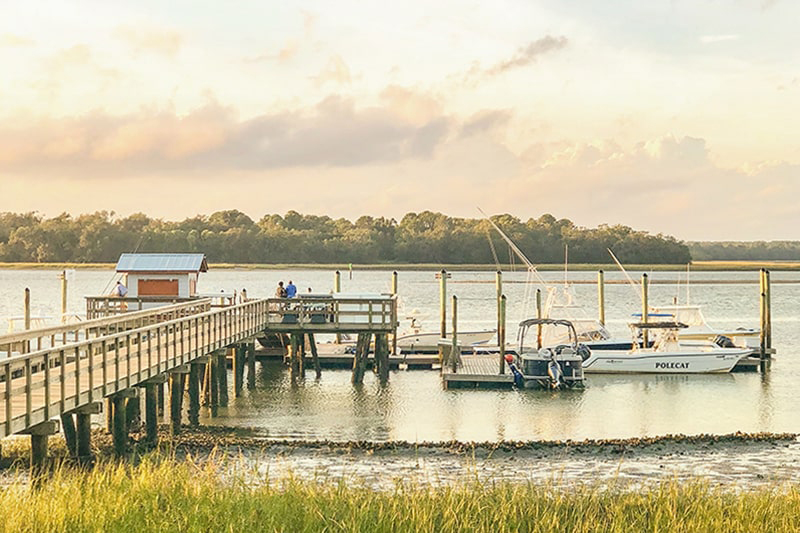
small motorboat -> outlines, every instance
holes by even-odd
[[[671,374],[727,373],[743,358],[751,354],[753,349],[733,347],[727,338],[721,337],[715,341],[696,341],[686,342],[679,340],[679,331],[688,326],[678,322],[630,323],[633,338],[630,347],[623,350],[591,349],[590,355],[583,360],[583,370],[587,373],[648,373]],[[642,340],[644,331],[647,331],[653,342],[644,347]]]
[[[402,353],[431,353],[438,352],[440,339],[442,339],[441,332],[424,332],[415,317],[408,317],[411,321],[409,329],[403,333],[399,334],[396,341],[397,349]],[[459,345],[465,348],[482,345],[487,343],[495,336],[496,330],[492,329],[484,329],[486,330],[457,331]],[[450,338],[452,333],[448,332],[444,339]]]
[[[589,355],[589,350],[583,344],[578,344],[576,331],[574,325],[569,320],[537,318],[523,321],[519,324],[517,356],[507,355],[506,360],[518,386],[526,388],[540,388],[553,389],[582,387],[584,383],[582,360]],[[541,343],[543,338],[559,338],[559,336],[547,334],[547,329],[560,327],[566,329],[566,342],[557,345],[545,346]]]

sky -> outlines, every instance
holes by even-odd
[[[685,240],[800,240],[800,2],[781,0],[497,0],[492,2],[407,0],[403,2],[252,0],[223,1],[0,0],[0,211],[79,214],[107,210],[121,217],[140,212],[170,221],[235,208],[254,218],[291,211],[354,220],[362,215],[400,218],[408,212],[434,211],[457,217],[480,218],[479,207],[490,214],[510,213],[524,221],[548,213],[586,227],[616,223]]]

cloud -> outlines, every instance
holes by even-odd
[[[13,34],[5,34],[0,35],[0,47],[19,47],[30,46],[36,43],[33,40],[28,38]]]
[[[336,84],[346,85],[351,83],[351,76],[349,68],[340,56],[336,55],[331,56],[327,65],[323,71],[313,78],[317,85],[321,86],[329,82]]]
[[[543,55],[565,48],[568,44],[568,39],[563,36],[556,37],[548,35],[543,37],[517,49],[513,56],[507,59],[485,68],[478,64],[474,64],[467,73],[467,79],[476,82],[488,78],[499,76],[512,70],[528,66],[533,64]]]
[[[183,37],[178,31],[156,28],[126,26],[118,26],[114,31],[114,36],[124,42],[137,54],[145,52],[160,54],[169,57],[175,57],[179,52],[183,42]]]
[[[737,40],[741,37],[737,34],[726,34],[724,35],[706,35],[700,37],[700,42],[704,44],[709,44],[726,41]]]
[[[507,110],[482,110],[472,115],[469,119],[465,121],[461,128],[461,136],[469,136],[489,132],[498,128],[505,127],[511,119],[512,115],[511,111]]]
[[[233,110],[213,103],[180,117],[172,111],[143,110],[131,115],[114,116],[98,112],[74,118],[3,121],[0,125],[0,170],[45,174],[72,169],[90,174],[131,173],[147,171],[190,172],[198,168],[223,170],[329,166],[344,167],[431,157],[437,146],[445,140],[457,121],[443,114],[433,114],[425,120],[412,120],[388,106],[357,107],[351,99],[331,95],[311,108],[265,114],[241,122]]]

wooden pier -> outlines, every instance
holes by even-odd
[[[182,405],[188,379],[190,424],[196,421],[200,402],[200,382],[203,375],[213,417],[216,406],[227,401],[228,389],[224,362],[229,350],[235,353],[234,391],[238,394],[245,365],[250,367],[248,385],[255,386],[253,339],[265,331],[312,336],[316,332],[358,333],[362,341],[362,352],[355,355],[360,371],[366,363],[366,349],[372,334],[388,360],[387,334],[396,332],[396,297],[389,296],[377,298],[311,298],[254,300],[213,310],[209,299],[197,300],[128,313],[120,311],[117,315],[75,324],[0,336],[0,348],[7,356],[0,360],[0,436],[29,433],[33,441],[32,467],[40,468],[47,454],[47,437],[58,431],[60,418],[68,442],[73,441],[75,455],[89,451],[89,415],[101,413],[104,403],[118,453],[125,453],[127,434],[126,414],[130,402],[139,398],[137,387],[145,388],[148,439],[157,439],[155,421],[158,393],[168,381],[170,389],[169,409],[173,432],[179,432],[182,422]],[[304,368],[299,353],[293,361],[293,377],[296,364]],[[388,379],[388,364],[380,358],[381,369]]]
[[[455,368],[448,364],[442,364],[442,376],[443,384],[446,389],[461,387],[482,388],[511,388],[513,384],[513,378],[510,372],[499,374],[499,353],[483,353],[479,354],[462,354]]]

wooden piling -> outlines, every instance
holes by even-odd
[[[391,294],[396,298],[398,294],[398,275],[397,271],[393,271],[392,275],[391,288]],[[391,354],[396,355],[397,353],[397,344],[396,323],[393,327],[393,332],[391,336],[392,342],[391,350]]]
[[[105,408],[106,432],[112,435],[113,431],[113,402],[112,397],[106,397],[105,400]]]
[[[649,322],[648,287],[648,275],[643,272],[641,281],[642,289],[642,321],[645,325]],[[642,329],[643,348],[647,348],[649,343],[649,337],[647,328]]]
[[[504,374],[506,365],[505,360],[506,332],[506,319],[507,299],[505,295],[501,295],[499,309],[500,307],[500,320],[498,324],[498,332],[499,362],[500,365],[499,370],[499,374]]]
[[[381,384],[386,384],[389,379],[389,346],[388,335],[384,333],[379,334],[375,334],[375,359],[378,369],[378,374]]]
[[[769,270],[765,268],[764,274],[765,278],[766,310],[766,318],[767,316],[766,325],[767,326],[766,333],[766,338],[767,358],[771,358],[772,342],[772,326],[771,303],[771,274]]]
[[[359,333],[357,338],[356,349],[353,360],[353,367],[351,380],[353,384],[362,384],[366,368],[366,359],[369,348],[371,333]]]
[[[30,458],[31,478],[32,485],[36,486],[44,480],[47,472],[48,442],[48,437],[57,432],[58,426],[57,422],[51,420],[43,422],[32,427],[25,432],[31,436],[31,454]]]
[[[450,359],[451,372],[456,373],[460,356],[460,347],[458,346],[457,333],[457,296],[453,294],[452,299],[452,337]]]
[[[605,326],[605,302],[604,279],[604,271],[599,269],[597,282],[598,290],[598,320],[601,325]]]
[[[234,359],[233,363],[234,381],[234,396],[238,398],[242,393],[244,382],[245,353],[243,344],[236,344],[233,350]]]
[[[72,412],[69,413],[62,413],[60,417],[61,423],[61,429],[69,452],[72,457],[78,457],[77,448],[76,428]]]
[[[203,375],[203,380],[201,394],[201,406],[210,406],[211,393],[212,381],[211,382],[213,363],[213,354],[208,360],[204,366]]]
[[[219,405],[222,407],[227,407],[229,398],[228,393],[227,364],[227,351],[224,349],[218,352],[218,378],[217,382],[219,390]]]
[[[184,387],[184,373],[171,372],[169,377],[170,393],[170,427],[172,436],[177,435],[181,432],[182,412],[182,403]]]
[[[112,432],[114,448],[116,455],[122,457],[127,452],[128,440],[128,435],[126,417],[126,396],[119,394],[112,397],[112,417],[113,423]]]
[[[446,315],[447,315],[446,311],[447,297],[446,283],[447,273],[443,268],[440,272],[440,338],[442,339],[446,338]],[[440,362],[443,362],[443,351],[441,346],[439,349],[439,354]]]
[[[61,285],[61,318],[60,322],[65,324],[67,316],[66,317],[67,309],[67,283],[67,275],[66,270],[62,270],[60,275]]]
[[[102,404],[98,402],[93,402],[77,409],[75,413],[77,430],[77,457],[80,462],[85,465],[93,462],[93,456],[91,448],[91,415],[100,413]]]
[[[163,418],[165,415],[165,391],[164,393],[165,384],[164,383],[157,385],[157,407],[158,417]]]
[[[195,427],[199,426],[200,392],[200,376],[202,371],[201,367],[202,363],[192,363],[190,367],[188,388],[189,402],[188,418],[190,427]]]
[[[321,376],[321,367],[318,355],[317,347],[313,333],[309,333],[308,336],[309,344],[313,359],[313,363],[316,377],[318,380]]]
[[[255,388],[256,384],[256,370],[255,347],[254,342],[247,343],[247,365],[248,369],[247,388],[251,390]]]
[[[217,356],[216,352],[211,354],[207,369],[208,375],[208,392],[209,390],[208,400],[211,417],[218,417],[219,395],[218,377],[219,375],[219,359]]]
[[[157,390],[160,385],[156,383],[145,383],[145,423],[146,439],[148,443],[155,445],[158,440],[158,427]]]
[[[31,311],[30,292],[30,288],[25,288],[24,293],[24,329],[28,331],[31,327]],[[30,353],[30,341],[26,339],[23,343],[22,349],[23,353]]]
[[[291,352],[290,359],[290,375],[293,380],[299,378],[301,370],[300,365],[299,341],[297,334],[291,332],[290,339],[290,348]]]
[[[338,295],[341,291],[341,275],[339,269],[334,274],[334,296]],[[340,333],[336,333],[336,344],[341,344],[342,337]]]

